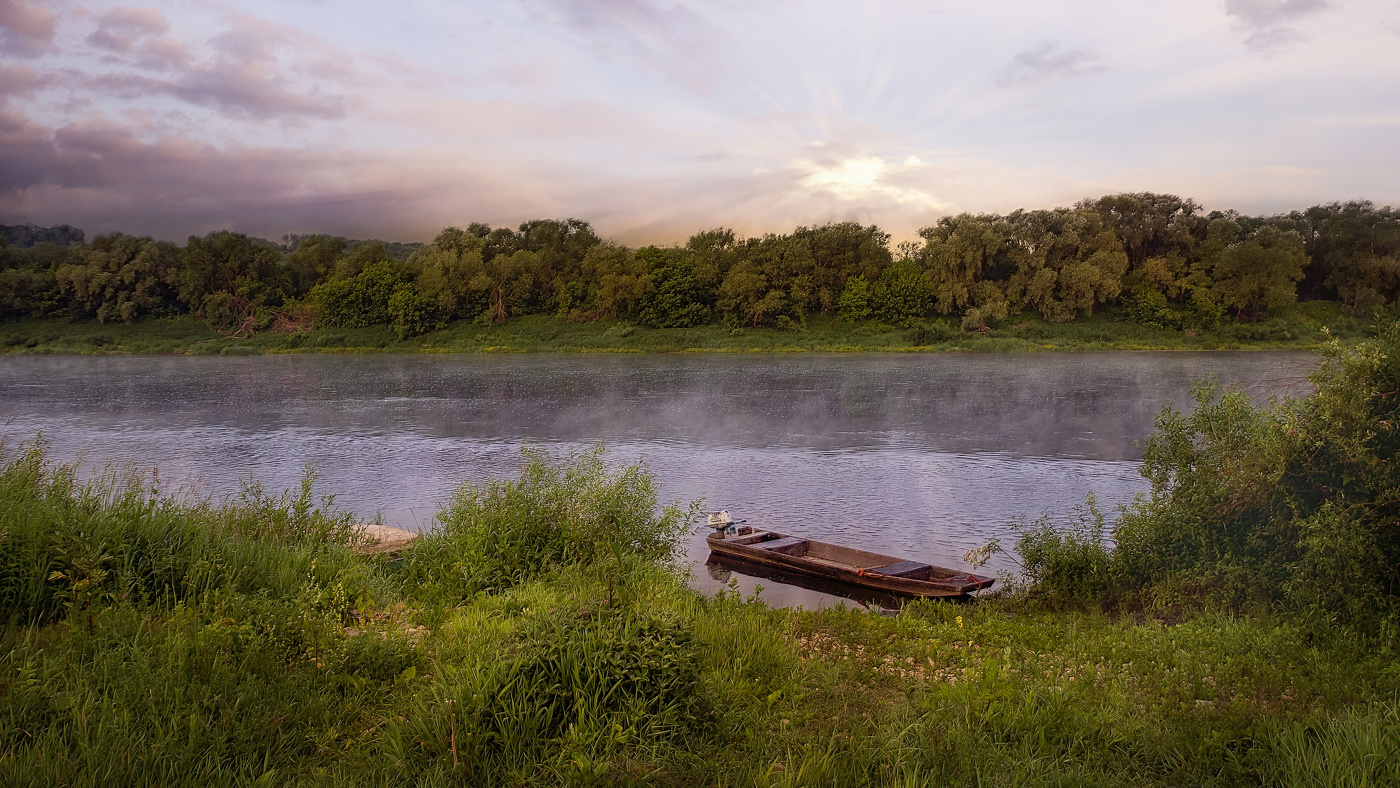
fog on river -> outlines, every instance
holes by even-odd
[[[1238,383],[1260,399],[1304,393],[1317,356],[1302,352],[1007,354],[780,354],[442,356],[408,355],[213,357],[0,357],[0,434],[9,452],[42,431],[53,459],[133,463],[158,470],[164,482],[217,498],[235,493],[250,475],[272,491],[296,486],[308,463],[319,473],[318,491],[336,494],[336,505],[411,530],[430,528],[436,508],[459,485],[515,475],[526,444],[560,456],[603,443],[609,465],[642,462],[656,476],[663,501],[698,499],[762,526],[963,569],[963,553],[994,538],[1014,541],[1013,523],[1043,515],[1067,518],[1091,491],[1107,511],[1147,488],[1138,471],[1141,447],[1163,405],[1189,406],[1192,381]],[[729,574],[705,571],[704,528],[697,527],[687,545],[694,586],[709,593],[723,586]],[[770,604],[826,605],[833,598],[760,580]],[[993,572],[1016,568],[1003,556],[989,567]],[[737,575],[740,590],[751,594],[756,581]]]

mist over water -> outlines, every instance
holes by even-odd
[[[1147,489],[1137,470],[1142,446],[1162,405],[1188,406],[1191,382],[1208,379],[1240,384],[1260,398],[1304,393],[1317,356],[1298,352],[1219,352],[1008,355],[663,355],[131,357],[0,357],[0,434],[10,450],[42,431],[56,460],[83,458],[87,463],[128,462],[158,469],[165,485],[216,497],[236,493],[250,474],[271,491],[295,486],[308,462],[319,472],[318,491],[336,494],[336,505],[401,528],[428,529],[437,506],[460,484],[516,475],[522,444],[559,456],[604,442],[609,465],[642,461],[656,476],[663,501],[699,499],[758,525],[960,568],[964,551],[998,537],[1009,543],[1016,518],[1067,517],[1091,490],[1106,511]],[[704,530],[697,529],[689,545],[695,587],[711,593],[728,579],[705,572]],[[824,604],[831,598],[765,581],[763,595],[771,604]],[[746,594],[754,581],[735,575]]]

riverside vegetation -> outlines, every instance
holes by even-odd
[[[357,553],[354,521],[314,494],[311,474],[297,491],[272,495],[250,481],[241,496],[216,504],[163,491],[157,476],[122,470],[91,473],[46,459],[40,439],[6,452],[0,485],[0,783],[18,785],[1061,785],[1382,786],[1400,783],[1400,665],[1396,651],[1400,524],[1400,330],[1391,325],[1357,347],[1330,349],[1308,398],[1255,408],[1240,394],[1202,389],[1194,413],[1163,412],[1143,465],[1153,492],[1110,520],[1089,503],[1076,524],[1029,523],[1014,549],[1025,570],[1004,592],[966,604],[916,601],[891,618],[855,609],[776,610],[734,593],[697,596],[674,565],[679,535],[694,525],[695,507],[658,506],[651,477],[640,467],[609,470],[600,450],[555,461],[529,451],[519,479],[462,486],[437,514],[437,528],[401,558]]]
[[[380,348],[432,350],[939,349],[1020,350],[1053,347],[1202,347],[1315,344],[1325,340],[1322,329],[1346,336],[1372,314],[1392,312],[1400,295],[1400,212],[1363,201],[1329,204],[1264,218],[1202,209],[1193,201],[1168,194],[1112,194],[1064,208],[944,217],[892,251],[889,236],[878,227],[845,222],[746,239],[725,228],[700,231],[678,246],[632,248],[600,239],[588,223],[575,219],[526,221],[515,230],[480,224],[446,228],[429,244],[397,244],[320,235],[288,235],[278,243],[223,230],[189,238],[185,246],[115,232],[86,242],[77,228],[0,227],[11,242],[0,243],[0,341],[8,352],[259,352]]]
[[[218,331],[197,318],[186,316],[147,319],[129,324],[50,318],[0,323],[0,352],[15,354],[123,355],[128,354],[249,355],[300,353],[457,353],[490,354],[548,352],[580,353],[717,352],[981,352],[986,353],[1119,350],[1314,349],[1333,339],[1351,343],[1369,334],[1371,322],[1348,314],[1334,302],[1317,301],[1294,305],[1254,324],[1229,322],[1207,331],[1185,331],[1140,325],[1121,318],[1119,310],[1109,309],[1071,323],[1053,324],[1033,317],[986,332],[966,332],[939,318],[900,327],[877,321],[812,323],[802,330],[707,325],[684,328],[647,328],[619,318],[577,323],[556,316],[532,315],[489,326],[470,321],[456,321],[428,334],[400,338],[388,324],[345,329],[321,327],[291,332],[264,331],[239,334]]]

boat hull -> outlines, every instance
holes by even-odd
[[[706,538],[713,556],[904,597],[960,597],[993,585],[994,579],[813,540],[744,527],[728,533],[717,532]]]

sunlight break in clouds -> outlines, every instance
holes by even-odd
[[[1050,207],[1121,190],[1173,192],[1213,207],[1272,213],[1335,200],[1400,201],[1393,97],[1400,94],[1400,29],[1370,4],[1320,0],[1186,0],[1166,5],[1077,0],[1051,5],[1015,0],[946,7],[915,0],[871,0],[855,7],[830,0],[530,0],[520,3],[241,2],[0,0],[0,223],[75,224],[92,235],[117,229],[175,239],[224,227],[271,238],[295,231],[425,241],[444,225],[480,221],[505,226],[540,217],[589,219],[601,234],[628,243],[677,242],[701,227],[727,226],[754,235],[831,221],[876,222],[900,240],[949,213]]]
[[[902,203],[913,203],[934,211],[945,207],[928,194],[922,191],[885,182],[883,177],[919,167],[922,163],[917,157],[910,155],[899,165],[890,165],[878,156],[852,157],[830,164],[811,162],[804,164],[809,174],[800,182],[804,187],[826,191],[845,200],[859,201],[873,197],[889,198]]]

